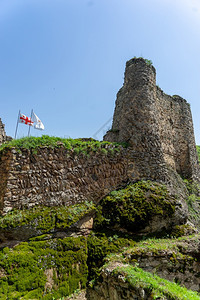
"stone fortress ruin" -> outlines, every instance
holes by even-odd
[[[149,62],[142,58],[135,58],[128,61],[126,65],[124,86],[118,91],[112,127],[104,137],[104,140],[112,142],[124,142],[128,143],[128,148],[124,148],[113,156],[112,154],[93,153],[88,157],[82,157],[61,147],[53,149],[47,147],[39,148],[36,155],[29,149],[22,149],[21,154],[13,148],[2,152],[0,159],[0,213],[6,213],[14,208],[18,209],[32,207],[36,205],[45,205],[49,206],[70,205],[86,201],[98,202],[110,192],[123,186],[130,182],[135,182],[142,179],[149,179],[161,182],[172,184],[177,173],[184,178],[199,180],[199,168],[194,135],[192,118],[190,106],[184,99],[178,96],[168,96],[156,84],[156,70]],[[4,125],[0,122],[0,144],[6,140]]]
[[[183,177],[198,180],[199,176],[199,168],[190,105],[184,99],[177,95],[171,96],[164,93],[156,84],[156,71],[151,62],[142,58],[133,58],[126,63],[125,77],[123,87],[118,91],[112,127],[104,137],[104,140],[115,142],[128,142],[132,150],[130,155],[133,165],[133,173],[137,173],[140,178],[150,178],[160,180],[164,179],[169,169],[174,170]]]
[[[0,119],[0,145],[6,141],[7,139],[5,130],[5,126],[2,122],[1,117]]]

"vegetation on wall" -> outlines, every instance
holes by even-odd
[[[9,148],[15,148],[19,151],[23,149],[31,149],[36,151],[39,147],[43,147],[56,148],[63,147],[67,150],[72,150],[76,154],[82,153],[83,154],[89,154],[92,152],[98,152],[104,154],[113,154],[117,152],[121,151],[122,147],[127,147],[127,143],[112,143],[104,141],[100,142],[91,138],[85,139],[76,139],[55,137],[53,136],[44,135],[41,137],[26,137],[19,139],[14,140],[2,144],[0,148],[0,152]]]
[[[199,213],[200,209],[200,185],[196,182],[194,182],[190,180],[184,179],[184,183],[188,191],[189,196],[187,197],[186,202],[188,206],[189,216],[189,220],[193,223],[199,228],[200,228],[200,217]]]
[[[134,56],[134,59],[141,58],[145,61],[147,65],[153,65],[153,62],[151,60],[147,59],[146,59],[143,57],[138,57]]]

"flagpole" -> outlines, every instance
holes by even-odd
[[[17,121],[15,133],[15,138],[13,139],[16,139],[18,127],[19,119],[20,113],[20,109],[19,111]]]
[[[30,131],[31,125],[29,125],[28,136],[29,138],[30,134]],[[30,117],[32,121],[33,110],[32,108],[31,113],[31,117]]]

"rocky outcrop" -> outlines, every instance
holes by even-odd
[[[176,282],[185,287],[194,291],[200,292],[200,280],[199,276],[200,272],[200,235],[195,235],[192,237],[183,237],[176,240],[169,240],[167,239],[143,242],[140,243],[134,248],[124,252],[123,254],[126,259],[129,263],[133,265],[137,264],[137,266],[143,269],[143,270],[157,275],[172,282]]]
[[[93,219],[95,212],[95,207],[92,202],[88,203],[77,204],[71,206],[51,207],[35,207],[31,209],[16,210],[9,213],[4,217],[0,218],[0,248],[8,247],[12,247],[20,243],[20,242],[27,241],[31,238],[42,235],[46,234],[49,239],[70,237],[87,236],[89,235],[93,227]]]
[[[199,235],[192,237],[185,237],[179,240],[151,240],[138,243],[135,247],[125,251],[120,255],[115,255],[107,258],[106,264],[102,269],[101,273],[98,279],[90,284],[87,289],[87,300],[115,300],[136,299],[140,300],[161,299],[165,299],[174,300],[187,298],[188,299],[200,299],[199,294],[188,290],[184,287],[200,292],[200,284],[199,273],[200,269],[199,244]]]
[[[134,233],[134,235],[144,235],[171,232],[174,226],[184,224],[186,223],[188,215],[187,204],[176,195],[171,193],[165,185],[150,181],[141,181],[136,183],[131,184],[124,189],[112,192],[99,203],[94,223],[95,229],[99,230],[107,228],[117,232],[118,231],[130,233]]]

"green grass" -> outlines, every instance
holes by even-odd
[[[0,148],[0,152],[9,148],[15,148],[18,150],[27,149],[36,150],[40,147],[45,147],[56,148],[63,147],[67,150],[74,150],[74,154],[84,153],[88,154],[92,152],[96,152],[98,151],[104,154],[107,154],[109,149],[113,149],[113,151],[120,151],[120,148],[128,146],[124,143],[112,143],[104,141],[101,142],[93,139],[73,139],[69,138],[69,139],[51,136],[44,135],[41,137],[26,137],[19,139],[13,139],[12,141],[2,144]]]
[[[130,254],[134,256],[140,256],[148,254],[148,253],[152,255],[159,255],[159,253],[166,253],[175,254],[176,258],[185,259],[186,259],[186,256],[189,258],[187,259],[192,259],[192,257],[188,255],[184,255],[187,251],[188,244],[195,243],[198,245],[199,241],[199,235],[190,235],[192,236],[187,236],[171,239],[173,238],[159,239],[147,239],[143,241],[138,242],[134,247],[130,248],[126,251],[123,253],[124,257],[129,257]]]
[[[133,246],[130,246],[126,249],[122,249],[118,254],[110,252],[104,260],[104,265],[102,270],[112,270],[110,276],[114,278],[122,278],[128,285],[128,290],[136,291],[142,288],[148,296],[148,299],[156,299],[164,296],[171,300],[187,300],[185,299],[195,300],[200,299],[200,295],[197,293],[180,286],[178,283],[168,281],[156,275],[145,271],[138,267],[139,266],[138,259],[144,257],[148,258],[164,256],[169,259],[169,263],[180,265],[182,268],[182,262],[184,261],[190,269],[191,268],[190,263],[193,263],[196,258],[191,256],[192,255],[188,250],[188,246],[192,244],[194,247],[198,247],[199,241],[199,235],[192,235],[194,236],[181,237],[177,239],[149,239],[135,243]],[[94,252],[93,263],[102,252],[105,242],[100,244],[100,240],[93,243],[96,246],[92,248]],[[89,284],[90,287],[97,287],[102,281],[101,273],[97,272],[93,279]]]
[[[119,268],[114,271],[115,274],[121,274],[125,277],[126,283],[127,281],[132,288],[143,288],[149,295],[152,299],[156,299],[159,297],[165,296],[172,300],[188,300],[186,299],[195,300],[199,300],[200,298],[197,292],[190,291],[183,287],[182,287],[175,283],[166,280],[150,273],[144,271],[138,267],[134,267],[130,265],[131,266],[126,266]]]

